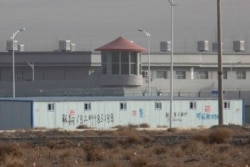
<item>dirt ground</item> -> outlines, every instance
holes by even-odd
[[[229,126],[215,127],[208,129],[196,129],[182,130],[173,128],[159,131],[151,131],[146,128],[139,130],[133,127],[120,127],[115,130],[109,131],[99,131],[90,129],[78,131],[51,130],[47,131],[41,130],[32,130],[9,132],[0,132],[0,167],[72,167],[76,166],[97,167],[102,166],[109,167],[183,167],[240,167],[250,167],[250,128],[232,125]]]

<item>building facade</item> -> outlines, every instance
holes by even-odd
[[[63,50],[47,52],[15,52],[15,62],[16,96],[81,96],[109,95],[128,96],[170,96],[170,52],[150,52],[150,62],[146,50],[130,42],[129,47],[130,51],[121,49],[128,45],[129,41],[125,40],[125,45],[105,45],[94,52],[84,51]],[[216,52],[207,50],[198,51],[191,53],[174,53],[173,60],[173,75],[174,73],[173,87],[174,97],[217,97],[218,92],[217,90],[218,80],[217,76],[218,58]],[[236,98],[243,99],[245,104],[246,113],[250,113],[250,54],[238,50],[234,50],[229,52],[223,51],[223,84],[224,96],[227,98]],[[12,97],[12,52],[0,52],[0,96],[5,97]],[[118,51],[114,47],[119,46]],[[150,65],[150,72],[147,71]],[[111,44],[114,44],[112,40]]]

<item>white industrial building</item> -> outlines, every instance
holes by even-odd
[[[159,45],[159,52],[152,52],[149,55],[145,49],[123,37],[118,38],[98,48],[94,52],[88,51],[75,51],[75,44],[68,40],[59,40],[59,47],[52,51],[31,52],[22,50],[15,52],[15,73],[16,97],[47,96],[156,96],[160,95],[165,96],[170,96],[170,52],[169,48],[170,42],[162,41]],[[218,90],[218,80],[217,76],[218,58],[216,48],[212,50],[212,44],[207,40],[199,40],[197,43],[197,50],[192,52],[182,53],[174,52],[173,61],[173,87],[174,97],[188,97],[195,98],[200,97],[204,98],[209,97],[216,98]],[[246,122],[250,123],[250,53],[245,51],[245,43],[241,40],[236,40],[231,42],[231,50],[223,50],[223,87],[224,97],[228,99],[243,99],[246,112]],[[12,52],[7,45],[7,52],[0,52],[0,97],[12,97]],[[150,72],[147,70],[150,65]],[[148,62],[148,54],[150,58]]]
[[[102,129],[108,129],[119,125],[124,126],[131,124],[135,125],[148,124],[150,128],[169,127],[171,121],[172,127],[179,128],[190,128],[205,127],[207,128],[218,124],[218,103],[216,99],[206,98],[176,98],[173,102],[173,108],[172,117],[170,117],[169,107],[170,103],[169,98],[161,96],[151,97],[152,96],[130,97],[111,97],[41,97],[8,99],[0,99],[0,130],[40,128],[51,129],[58,128],[70,130],[77,129],[78,126],[83,125],[93,128]],[[230,124],[241,125],[245,124],[245,113],[242,100],[228,99],[224,101],[224,124],[226,125]]]

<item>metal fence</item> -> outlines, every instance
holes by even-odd
[[[166,91],[157,92],[157,91],[148,92],[144,92],[140,89],[130,88],[132,89],[126,88],[75,88],[71,88],[69,89],[33,89],[17,90],[16,93],[16,97],[25,97],[46,96],[170,96],[170,93]],[[208,97],[206,98],[215,97],[215,98],[219,95],[215,92],[209,91],[174,91],[173,94],[174,97]],[[224,91],[223,94],[224,94],[224,98],[233,99],[243,99],[247,100],[250,96],[250,91]],[[0,90],[0,97],[12,97],[12,90]]]

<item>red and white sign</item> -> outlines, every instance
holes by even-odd
[[[136,116],[137,115],[137,111],[135,110],[132,111],[132,116]]]
[[[74,116],[75,112],[74,110],[70,110],[70,116]]]
[[[205,112],[210,112],[211,110],[211,106],[205,106]]]

